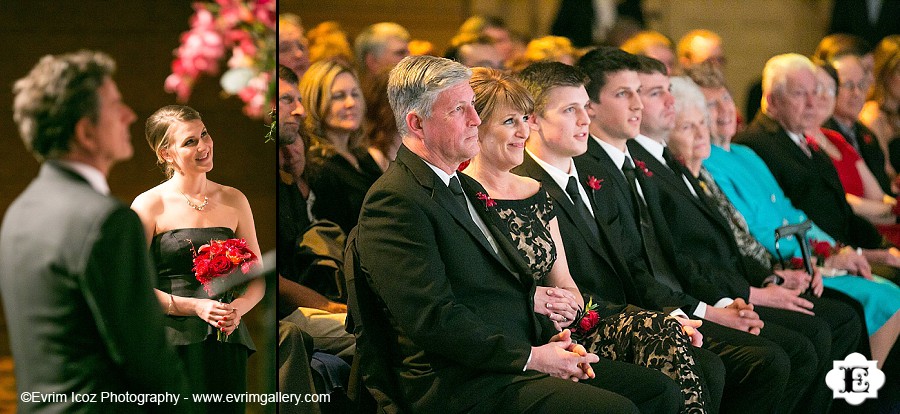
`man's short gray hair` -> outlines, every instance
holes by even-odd
[[[383,22],[371,25],[365,28],[356,38],[354,44],[354,48],[356,55],[357,63],[361,68],[365,68],[365,57],[371,54],[379,56],[383,53],[389,39],[396,38],[405,41],[410,41],[410,34],[404,27],[396,23],[390,22]]]
[[[471,70],[460,63],[448,59],[424,55],[426,56],[408,56],[402,60],[391,70],[388,83],[388,98],[396,120],[399,133],[403,136],[407,135],[406,116],[410,113],[415,113],[424,118],[430,117],[433,105],[440,93],[445,90],[462,82],[468,82],[472,74]]]
[[[788,53],[774,56],[768,60],[763,70],[762,88],[763,96],[761,102],[761,109],[764,113],[768,113],[768,105],[766,96],[778,92],[783,92],[786,86],[788,76],[799,71],[807,71],[812,74],[816,74],[816,67],[808,58],[802,55],[794,53]]]
[[[105,80],[115,72],[115,61],[104,53],[86,50],[82,50],[74,53],[44,56],[28,74],[14,83],[13,117],[18,126],[21,137],[27,149],[32,152],[39,161],[68,153],[77,122],[86,116],[96,122],[99,116],[99,89]]]

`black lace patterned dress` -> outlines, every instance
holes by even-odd
[[[704,391],[697,373],[689,339],[682,332],[680,322],[659,312],[640,310],[625,312],[602,319],[595,329],[583,337],[582,343],[588,351],[609,359],[637,364],[658,370],[680,384],[685,401],[682,413],[706,413]],[[546,279],[557,258],[557,251],[548,227],[555,215],[552,200],[542,187],[535,195],[522,200],[493,200],[496,204],[486,211],[494,212],[496,216],[490,217],[490,225],[497,226],[501,233],[509,235],[509,239],[526,260],[538,285],[547,286]],[[478,192],[488,195],[482,187]]]

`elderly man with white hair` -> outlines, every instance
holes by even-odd
[[[747,146],[754,150],[766,164],[787,196],[817,224],[826,232],[842,243],[862,248],[877,248],[884,243],[879,233],[868,221],[854,214],[844,195],[844,191],[837,174],[828,156],[803,134],[815,120],[817,84],[814,65],[805,57],[798,54],[783,54],[771,58],[765,66],[763,73],[763,95],[760,112],[745,132],[736,136],[734,141]]]

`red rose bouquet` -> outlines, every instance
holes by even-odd
[[[582,342],[599,323],[600,318],[597,310],[598,306],[590,298],[584,309],[579,310],[576,314],[574,321],[569,328],[572,333],[572,338],[577,342]]]
[[[245,275],[258,260],[256,254],[248,248],[245,239],[232,239],[222,240],[212,240],[194,252],[193,269],[196,278],[202,285],[207,294],[212,295],[225,290],[224,295],[218,300],[229,304],[234,298],[236,288],[222,289],[228,285],[228,277],[238,269]],[[225,342],[228,338],[219,330],[218,337],[219,342]]]

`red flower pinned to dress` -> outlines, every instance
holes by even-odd
[[[865,144],[871,144],[873,141],[873,139],[871,135],[866,133],[866,134],[863,135],[863,140]]]
[[[588,176],[587,183],[587,184],[593,191],[599,190],[602,186],[603,181],[604,183],[604,179],[598,179],[594,176],[590,175],[592,176]]]
[[[637,168],[641,169],[645,176],[649,177],[653,177],[653,172],[649,170],[650,169],[646,166],[645,162],[639,160],[635,160],[635,164]]]
[[[807,146],[813,151],[818,152],[820,149],[819,145],[815,138],[807,135],[805,138],[806,140]]]
[[[482,192],[476,192],[476,197],[484,202],[486,208],[490,208],[496,206],[496,202],[486,194]]]

